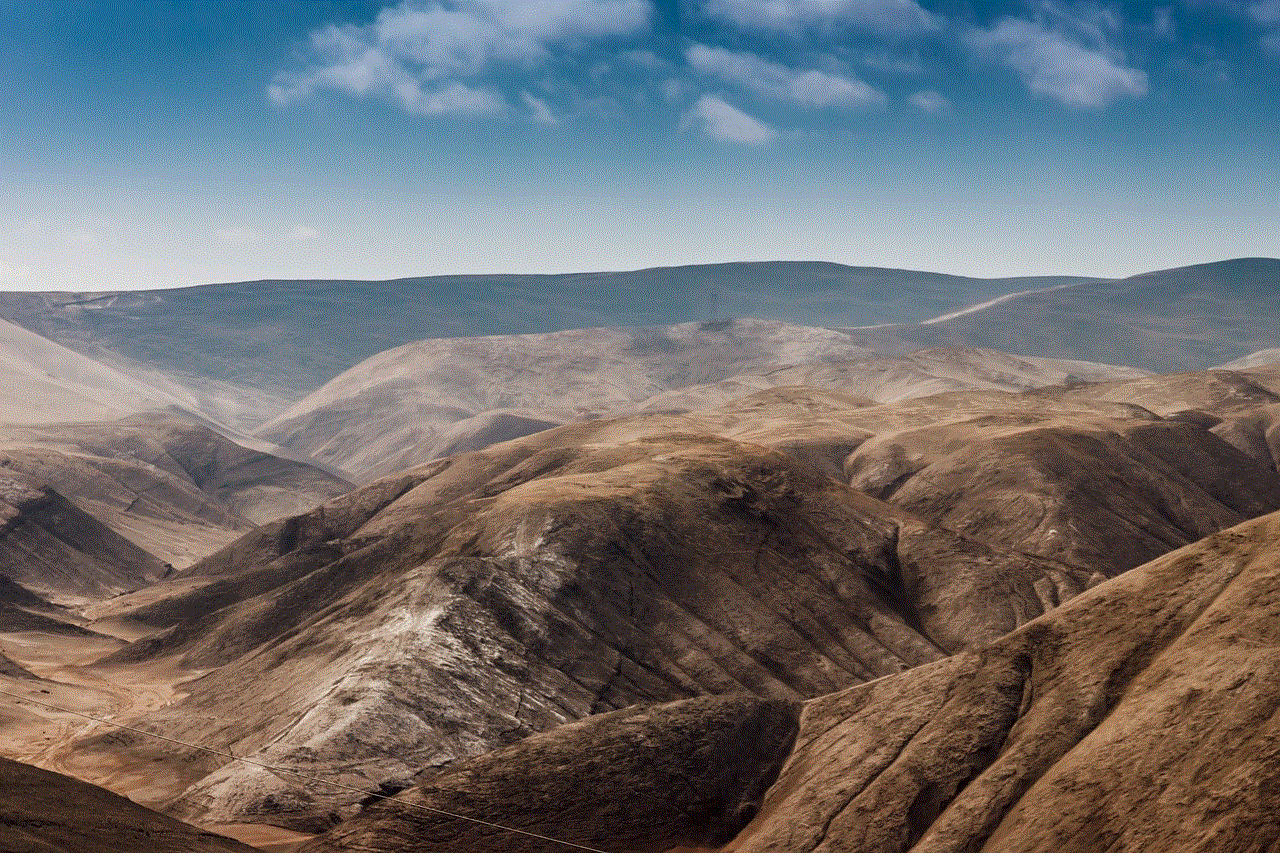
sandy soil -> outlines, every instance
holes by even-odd
[[[121,640],[96,637],[68,637],[32,632],[0,634],[0,650],[41,678],[41,682],[0,677],[0,689],[29,696],[36,702],[46,702],[91,716],[127,720],[172,703],[182,695],[180,682],[197,674],[168,665],[96,665],[92,662],[124,645]],[[188,781],[164,766],[141,766],[125,764],[104,753],[76,751],[73,742],[101,732],[109,726],[72,714],[0,696],[0,755],[94,783],[154,809],[181,793]],[[273,853],[288,853],[309,836],[269,826],[237,824],[203,827]]]

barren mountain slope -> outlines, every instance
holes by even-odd
[[[258,431],[262,437],[359,475],[384,474],[432,459],[435,445],[450,446],[449,426],[492,410],[515,410],[533,422],[563,422],[589,414],[619,411],[662,391],[708,382],[783,364],[832,360],[866,354],[864,349],[849,344],[846,335],[828,330],[751,319],[705,324],[686,324],[662,328],[596,328],[532,335],[423,340],[377,354],[330,381]]]
[[[48,483],[78,507],[165,562],[185,567],[256,524],[302,511],[349,489],[347,482],[316,467],[245,447],[182,414],[150,411],[117,421],[30,426],[0,425],[0,468]]]
[[[185,405],[191,402],[179,389],[145,382],[60,345],[11,322],[0,320],[0,386],[6,389],[0,401],[0,422],[37,424],[90,419],[116,419],[135,412],[170,405]]]
[[[158,578],[165,572],[160,561],[70,502],[50,487],[26,477],[7,473],[0,476],[0,575],[56,601],[77,602],[134,589]]]
[[[924,351],[901,357],[865,352],[838,332],[748,319],[647,329],[581,329],[544,335],[424,340],[376,355],[332,380],[259,431],[264,438],[364,477],[387,473],[440,456],[531,433],[552,423],[634,411],[687,411],[710,407],[770,387],[807,384],[888,402],[946,391],[981,389],[1018,390],[1069,381],[1131,379],[1146,375],[1141,371],[1115,366],[1019,357],[977,349]]]
[[[1066,287],[1038,291],[994,303],[985,308],[930,322],[856,331],[859,341],[871,348],[905,345],[970,345],[1020,353],[1129,365],[1157,372],[1200,370],[1276,345],[1275,319],[1280,313],[1280,259],[1245,258],[1148,273],[1121,280],[1084,282]]]
[[[742,831],[721,849],[727,853],[964,853],[981,850],[1005,853],[1211,853],[1273,850],[1280,839],[1280,576],[1280,513],[1211,536],[1101,585],[983,648],[805,702],[791,754],[756,809],[740,794]],[[306,853],[410,853],[437,849],[559,851],[562,845],[447,818],[413,807],[440,808],[604,850],[661,850],[673,842],[694,845],[727,824],[725,811],[698,811],[700,793],[731,773],[753,781],[772,775],[774,749],[733,751],[727,759],[713,748],[724,728],[723,712],[686,705],[633,710],[550,732],[435,776],[390,803],[377,804],[306,845]],[[690,739],[679,775],[692,781],[689,798],[672,797],[665,765],[644,763],[654,745]],[[636,738],[637,720],[649,729]]]
[[[106,790],[69,777],[0,757],[0,848],[9,853],[102,853],[109,850],[154,853],[252,853],[253,848],[183,823],[145,808]]]
[[[1280,364],[1280,348],[1267,348],[1239,358],[1220,366],[1220,369],[1233,370],[1245,370],[1258,367]]]
[[[190,697],[145,719],[143,725],[358,785],[403,777],[587,714],[644,701],[743,691],[787,700],[811,696],[930,661],[997,636],[1078,593],[1094,580],[1091,572],[968,540],[867,497],[784,454],[709,436],[671,434],[611,440],[584,423],[389,477],[295,519],[263,527],[141,598],[130,616],[136,623],[175,627],[116,654],[116,662],[178,657],[184,666],[213,671],[188,685]],[[346,793],[231,764],[208,775],[183,796],[184,814],[220,821],[258,821],[311,829],[354,802]],[[137,756],[174,762],[193,779],[216,768],[137,741]],[[118,750],[117,737],[94,748]]]

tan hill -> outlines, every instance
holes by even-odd
[[[384,474],[426,461],[456,446],[458,437],[449,430],[457,423],[496,410],[511,410],[530,431],[547,422],[562,423],[580,416],[619,411],[657,393],[778,365],[862,355],[866,351],[849,343],[846,334],[752,319],[710,324],[690,324],[661,328],[596,328],[532,335],[422,340],[375,355],[328,382],[261,429],[259,436],[357,475]]]
[[[53,342],[11,322],[0,320],[0,373],[6,392],[0,402],[0,422],[37,424],[79,420],[112,420],[140,411],[171,405],[184,405],[192,401],[172,388],[157,387]]]
[[[1280,485],[1271,459],[1243,452],[1214,430],[1270,411],[1269,376],[1214,372],[1091,385],[1075,383],[1026,392],[962,391],[877,406],[838,392],[779,386],[721,407],[678,415],[655,414],[571,424],[388,477],[292,520],[265,526],[168,582],[112,603],[137,628],[166,629],[117,655],[115,661],[173,661],[207,672],[184,701],[146,722],[349,781],[397,779],[566,720],[636,702],[743,691],[790,701],[919,665],[996,637],[1069,599],[1086,586],[1244,519],[1280,509]],[[231,766],[194,782],[183,807],[224,820],[271,820],[314,830],[318,816],[351,805],[319,788],[288,792],[277,777]],[[1124,399],[1165,398],[1168,418]],[[240,719],[209,725],[234,704]],[[845,484],[881,493],[887,504]]]
[[[344,781],[396,779],[579,717],[643,701],[745,691],[791,701],[899,671],[996,637],[1078,593],[1094,580],[1091,572],[967,539],[863,495],[784,454],[711,436],[673,435],[607,440],[598,423],[568,427],[387,478],[299,517],[254,531],[174,580],[112,603],[137,625],[174,626],[113,656],[115,663],[173,660],[205,672],[182,702],[147,717],[142,725]],[[312,830],[359,798],[235,764],[212,770],[136,742],[137,754],[197,772],[179,812],[202,820],[274,823]],[[119,749],[117,738],[81,749]]]
[[[10,853],[102,853],[106,851],[146,851],[150,853],[252,853],[254,848],[180,822],[145,808],[111,792],[66,776],[0,757],[0,848]]]
[[[810,385],[888,402],[953,390],[1022,390],[1056,383],[1138,378],[1146,373],[1125,367],[1021,357],[985,350],[933,350],[899,356],[869,353],[851,343],[848,336],[828,330],[753,320],[738,320],[650,329],[582,329],[543,335],[424,340],[376,355],[332,380],[260,430],[261,437],[363,477],[387,473],[429,460],[527,434],[557,423],[636,411],[679,412],[708,408],[773,386]]]
[[[466,849],[472,853],[564,850],[563,845],[441,816],[413,806],[440,809],[604,850],[656,850],[721,842],[716,834],[735,832],[724,853],[959,853],[969,851],[1028,853],[1240,852],[1273,849],[1280,840],[1280,723],[1276,652],[1280,640],[1280,513],[1208,537],[1104,584],[982,648],[805,702],[787,759],[762,797],[748,795],[775,773],[778,749],[791,741],[783,712],[773,734],[756,737],[762,748],[724,752],[717,746],[769,713],[767,706],[678,705],[625,711],[558,729],[430,777],[392,802],[378,803],[303,847],[309,853]]]
[[[0,475],[0,574],[28,589],[56,600],[79,601],[135,589],[162,576],[165,570],[160,561],[70,502],[52,488],[28,478],[6,474]]]
[[[200,422],[177,412],[149,412],[117,421],[33,426],[0,425],[0,472],[9,471],[50,485],[79,508],[167,564],[185,567],[256,524],[302,511],[349,489],[348,482],[319,468],[239,444]]]
[[[1280,364],[1280,348],[1270,348],[1255,352],[1221,365],[1219,369],[1234,370],[1243,370]]]

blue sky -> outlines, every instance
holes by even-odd
[[[1065,273],[1116,275],[1239,256],[1280,254],[1280,0],[1180,0],[1162,3],[933,3],[908,0],[436,0],[394,3],[336,2],[32,3],[0,0],[0,289],[132,289],[263,278],[383,278],[426,274],[598,270],[737,260],[804,259],[993,276]]]

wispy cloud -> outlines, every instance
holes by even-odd
[[[681,129],[696,128],[715,140],[753,146],[763,146],[773,141],[778,136],[775,129],[751,116],[714,95],[702,95],[684,116],[681,122]]]
[[[950,101],[938,92],[931,90],[914,92],[908,100],[911,105],[924,112],[932,114],[947,112],[951,107]]]
[[[797,71],[763,59],[751,53],[729,51],[723,48],[695,44],[686,50],[686,59],[695,70],[764,97],[808,107],[840,107],[853,108],[881,104],[886,99],[882,93],[858,79],[817,70]]]
[[[537,97],[526,91],[521,91],[521,99],[529,110],[533,122],[547,126],[554,126],[560,124],[559,120],[554,114],[546,101]]]
[[[1280,57],[1280,0],[1262,0],[1252,3],[1248,8],[1248,15],[1256,22],[1270,29],[1261,36],[1260,42],[1263,48],[1277,57]]]
[[[941,28],[943,20],[924,9],[913,0],[708,0],[704,8],[707,16],[743,27],[776,30],[795,30],[810,26],[844,24],[884,36],[906,36],[935,31]]]
[[[649,0],[538,0],[534,3],[505,0],[447,0],[427,3],[406,1],[382,10],[370,26],[328,26],[310,34],[310,64],[304,71],[279,73],[268,87],[270,100],[281,105],[307,99],[326,89],[358,97],[377,97],[395,104],[410,113],[425,115],[478,115],[499,112],[508,106],[504,94],[478,77],[501,63],[528,67],[547,60],[553,46],[634,32],[647,26],[653,9]]]
[[[1260,0],[1260,2],[1252,2],[1248,8],[1249,15],[1254,21],[1267,26],[1280,26],[1280,0]]]
[[[1016,72],[1032,94],[1054,99],[1068,106],[1080,108],[1102,108],[1122,97],[1143,97],[1148,92],[1148,77],[1144,71],[1128,66],[1122,52],[1114,43],[1114,34],[1120,27],[1114,12],[1100,7],[1087,6],[1071,11],[1052,3],[1044,3],[1040,14],[1033,20],[1005,17],[990,28],[973,28],[964,35],[964,43],[979,58],[1004,65]]]

